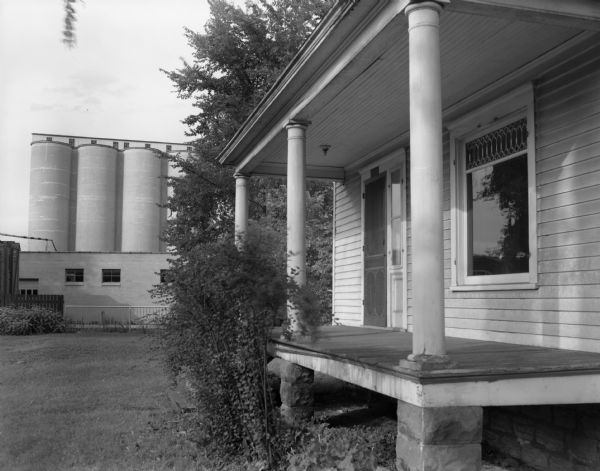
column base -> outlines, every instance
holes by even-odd
[[[425,371],[441,369],[450,369],[456,367],[456,362],[452,361],[448,355],[427,355],[423,354],[417,355],[411,354],[405,359],[399,361],[399,367],[407,369]]]
[[[481,471],[482,407],[445,407],[423,408],[398,400],[398,432],[396,444],[396,459],[397,469],[404,471]]]

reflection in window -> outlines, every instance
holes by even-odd
[[[391,233],[392,265],[402,265],[402,211],[401,188],[401,172],[399,169],[391,172]]]
[[[529,272],[529,231],[527,153],[518,155],[467,170],[466,190],[467,194],[467,215],[468,257],[467,275],[472,276],[524,273]]]

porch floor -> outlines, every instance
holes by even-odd
[[[420,371],[401,367],[399,362],[410,354],[412,349],[412,334],[400,331],[364,327],[326,326],[321,329],[319,340],[314,343],[286,341],[280,338],[278,331],[274,335],[271,348],[274,355],[281,358],[378,392],[419,405],[507,405],[589,403],[600,402],[600,353],[584,352],[450,337],[446,338],[447,352],[454,364],[453,368],[428,371]]]

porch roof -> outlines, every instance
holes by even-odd
[[[455,364],[452,368],[423,371],[400,366],[400,360],[405,358],[412,352],[412,334],[395,330],[341,326],[321,327],[321,336],[315,344],[282,340],[276,332],[271,343],[271,353],[278,357],[377,392],[421,406],[482,406],[595,403],[600,401],[600,353],[575,351],[448,337],[446,343],[448,354]]]
[[[343,180],[346,174],[408,142],[409,118],[407,21],[403,12],[410,0],[392,0],[379,2],[339,1],[221,154],[220,162],[235,166],[238,172],[248,174],[286,175],[286,135],[283,128],[290,120],[300,119],[312,122],[307,131],[307,177]],[[600,4],[592,0],[576,0],[568,2],[532,0],[452,0],[442,14],[440,25],[444,119],[449,120],[494,98],[535,77],[553,61],[568,57],[575,48],[584,48],[600,28]],[[331,146],[325,156],[320,147],[325,144]]]

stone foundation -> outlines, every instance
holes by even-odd
[[[481,465],[482,411],[481,407],[446,407],[424,408],[412,405],[402,401],[398,401],[398,432],[396,446],[396,462],[398,470],[409,471],[480,471]]]
[[[539,471],[600,471],[600,405],[591,405],[499,407],[484,408],[484,429],[483,440],[485,448],[511,457]]]
[[[283,418],[289,423],[294,423],[311,418],[314,411],[314,400],[312,387],[314,380],[314,371],[282,360],[280,366],[280,373],[281,383],[280,387],[281,407],[281,413]]]

